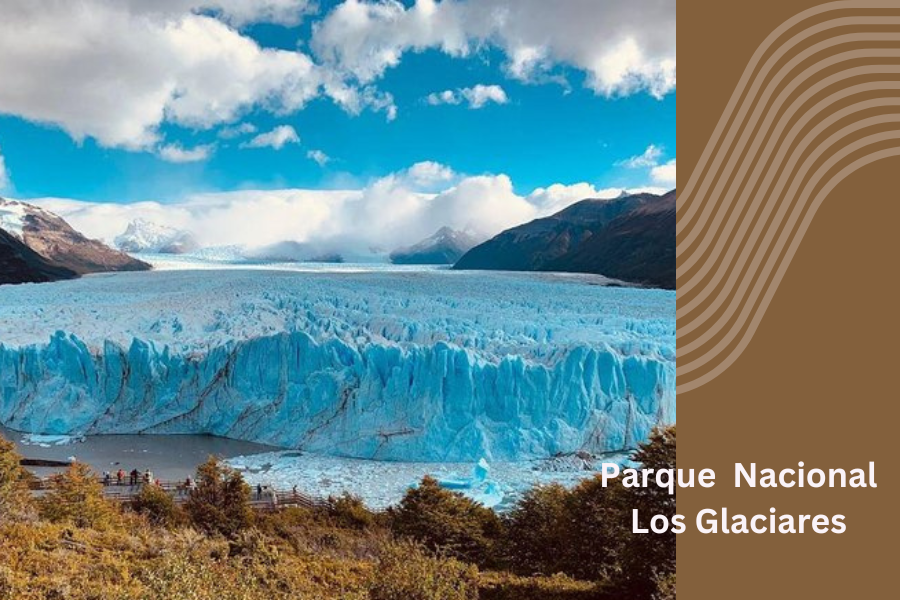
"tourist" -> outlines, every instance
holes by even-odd
[[[256,500],[259,501],[262,499],[263,488],[261,484],[257,484],[257,489]]]
[[[125,474],[124,470],[120,468],[116,473],[117,483],[118,486],[122,486],[124,481]]]
[[[108,471],[104,471],[103,476],[103,484],[105,487],[109,487],[111,483],[111,473]]]

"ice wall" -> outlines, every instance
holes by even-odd
[[[580,450],[611,451],[634,446],[659,421],[675,421],[674,362],[620,355],[607,347],[570,349],[551,365],[532,364],[518,356],[507,356],[493,364],[445,343],[407,349],[369,343],[356,349],[338,339],[319,344],[303,332],[279,334],[218,347],[201,356],[174,355],[136,339],[127,349],[110,342],[94,355],[77,337],[59,332],[45,345],[13,349],[0,346],[0,421],[14,429],[51,434],[137,433],[205,433],[342,456],[395,460],[511,460]]]
[[[45,434],[152,433],[206,433],[333,455],[387,460],[434,461],[516,460],[579,451],[605,452],[633,448],[659,422],[675,422],[674,295],[652,290],[617,290],[575,283],[487,275],[367,276],[316,278],[234,274],[226,287],[221,273],[200,277],[158,273],[91,279],[8,291],[0,303],[0,423],[21,431]],[[46,328],[71,323],[74,333]]]

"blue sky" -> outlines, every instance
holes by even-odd
[[[0,79],[18,87],[0,92],[0,192],[20,198],[60,197],[95,203],[127,204],[142,201],[176,204],[205,191],[362,189],[425,161],[446,166],[453,174],[415,190],[439,192],[473,175],[508,175],[514,194],[527,198],[537,188],[585,183],[596,188],[674,187],[676,122],[674,1],[570,1],[551,13],[539,0],[455,0],[311,2],[307,0],[164,0],[150,10],[147,3],[86,0],[80,3],[13,0],[0,21]],[[33,32],[29,39],[53,39],[55,30],[66,28],[68,45],[16,43],[24,24]]]

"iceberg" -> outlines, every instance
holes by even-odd
[[[653,290],[602,287],[589,277],[432,271],[419,273],[292,273],[232,271],[170,272],[93,277],[46,286],[27,286],[0,290],[0,423],[15,430],[44,435],[134,434],[212,434],[333,456],[381,460],[470,462],[542,458],[580,451],[601,453],[628,450],[647,438],[654,425],[675,422],[675,293]]]

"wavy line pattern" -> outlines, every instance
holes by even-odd
[[[819,206],[841,179],[873,162],[900,155],[900,4],[895,0],[853,0],[823,4],[796,15],[775,29],[753,54],[686,186],[680,191],[677,208],[678,392],[687,392],[708,383],[733,364],[749,344]]]

